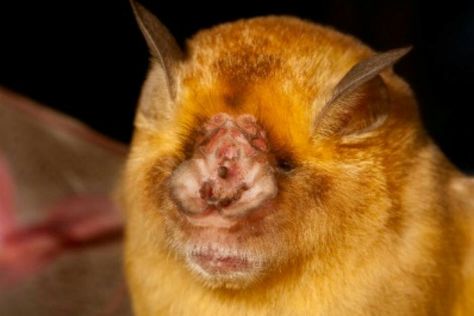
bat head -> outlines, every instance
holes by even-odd
[[[392,210],[398,194],[391,181],[403,168],[407,148],[414,138],[411,127],[418,124],[416,106],[408,87],[388,69],[409,50],[404,48],[377,55],[356,40],[330,29],[289,17],[258,18],[226,24],[198,33],[183,52],[163,25],[141,5],[132,3],[152,56],[151,70],[143,88],[135,123],[136,130],[124,180],[125,204],[127,211],[127,246],[130,265],[140,269],[137,257],[152,261],[165,260],[157,253],[165,253],[209,287],[247,288],[266,278],[281,278],[285,271],[299,273],[308,262],[317,264],[310,269],[321,271],[350,254],[359,255],[368,249],[386,227],[396,225],[396,215]]]

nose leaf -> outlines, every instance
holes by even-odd
[[[171,178],[171,188],[172,194],[179,206],[188,206],[200,205],[192,208],[202,210],[198,212],[191,212],[184,210],[186,215],[193,214],[204,216],[213,210],[226,218],[242,217],[250,214],[266,201],[274,197],[277,191],[276,182],[267,155],[268,143],[263,129],[257,124],[257,120],[250,115],[243,115],[235,119],[229,115],[220,113],[211,118],[203,127],[208,137],[200,141],[197,147],[202,149],[196,151],[191,159],[181,164],[173,174]],[[194,189],[179,183],[190,183],[198,185]],[[185,187],[188,191],[179,190]]]

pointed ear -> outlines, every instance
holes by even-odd
[[[143,91],[140,103],[139,112],[149,119],[155,116],[159,116],[159,112],[166,111],[171,106],[176,96],[177,82],[177,67],[179,63],[183,58],[183,54],[175,39],[164,25],[150,12],[140,4],[133,0],[129,0],[131,5],[137,22],[149,48],[151,56],[158,65],[153,65],[149,75],[156,78],[149,78],[156,86],[147,90],[153,90],[153,99],[158,100],[160,104],[156,104],[150,100],[143,99],[150,99],[151,95]]]
[[[392,66],[402,57],[410,51],[412,47],[404,48],[396,49],[370,57],[360,62],[351,68],[349,72],[342,78],[336,86],[332,96],[328,103],[323,107],[315,121],[314,129],[317,134],[324,136],[342,136],[354,134],[359,134],[376,128],[384,122],[389,112],[388,90],[379,74],[384,70]]]

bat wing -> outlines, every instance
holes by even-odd
[[[92,131],[78,121],[62,115],[0,87],[0,315],[130,315],[121,268],[121,243],[122,221],[121,213],[113,201],[112,194],[127,152],[126,146],[108,139]]]

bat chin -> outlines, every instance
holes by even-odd
[[[210,210],[199,214],[192,215],[175,212],[176,216],[170,231],[173,237],[170,246],[184,257],[187,268],[209,288],[230,288],[234,289],[245,288],[259,280],[265,273],[272,260],[263,249],[255,244],[256,238],[260,240],[268,237],[261,224],[264,216],[268,211],[255,212],[255,218],[245,217],[227,217],[214,210]]]
[[[207,286],[211,288],[224,288],[239,289],[247,287],[259,279],[263,271],[264,264],[262,259],[243,250],[232,248],[222,244],[208,244],[204,246],[191,246],[187,247],[185,257],[188,268]]]

